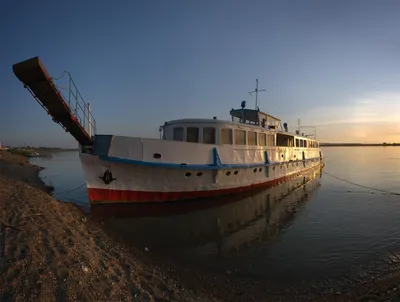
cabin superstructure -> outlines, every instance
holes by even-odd
[[[243,123],[251,125],[255,125],[260,126],[264,128],[271,129],[282,130],[281,125],[281,120],[266,113],[256,110],[242,108],[240,109],[233,109],[229,112],[232,118],[232,122]]]
[[[163,131],[162,139],[167,140],[180,141],[193,143],[197,143],[221,145],[246,146],[254,148],[261,147],[284,147],[307,148],[319,148],[319,144],[315,139],[300,135],[283,131],[280,119],[258,110],[248,109],[232,109],[230,113],[232,117],[232,121],[227,121],[215,119],[182,119],[166,122],[161,128]]]

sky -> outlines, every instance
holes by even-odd
[[[0,12],[0,106],[0,140],[1,144],[68,147],[77,147],[77,142],[48,116],[12,72],[13,64],[38,55],[52,77],[59,77],[65,69],[71,74],[83,98],[89,103],[97,124],[97,133],[159,138],[158,127],[166,121],[181,118],[217,118],[230,120],[229,112],[231,108],[239,108],[241,101],[247,100],[247,107],[254,107],[256,99],[247,93],[254,90],[256,77],[264,91],[259,93],[259,106],[261,110],[281,118],[294,132],[298,118],[303,126],[316,126],[318,139],[324,142],[400,142],[400,1],[339,0],[325,1],[242,1],[233,0],[208,1],[181,0],[135,1],[24,1],[14,0],[3,3]]]

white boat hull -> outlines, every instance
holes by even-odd
[[[322,163],[322,157],[317,149],[311,150],[304,160],[295,160],[301,155],[291,154],[283,152],[284,156],[279,156],[281,161],[270,162],[262,160],[262,156],[254,153],[264,154],[265,150],[242,150],[248,155],[241,157],[241,163],[237,162],[233,165],[214,164],[207,162],[202,165],[198,163],[191,164],[187,154],[194,154],[184,148],[192,148],[200,144],[188,144],[180,145],[181,149],[175,148],[176,153],[182,152],[186,157],[187,164],[180,165],[176,163],[170,164],[163,162],[148,162],[135,157],[138,149],[145,150],[146,139],[141,139],[141,149],[136,144],[135,138],[131,138],[131,146],[135,146],[134,152],[129,152],[125,155],[118,154],[118,159],[114,155],[120,151],[109,148],[106,157],[82,153],[80,155],[83,168],[85,173],[89,197],[92,204],[138,202],[154,202],[183,200],[223,195],[246,191],[263,186],[267,187],[289,178],[295,177],[309,169],[319,167]],[[213,146],[208,146],[210,154],[214,150],[222,154],[221,159],[227,160],[229,152],[221,146]],[[159,144],[157,151],[162,150],[166,141],[158,140]],[[274,157],[273,152],[269,149],[270,157]],[[170,150],[170,141],[166,147]],[[156,144],[152,139],[150,144]],[[297,150],[300,154],[305,151]],[[120,146],[125,150],[127,146]],[[259,159],[256,163],[253,159]]]

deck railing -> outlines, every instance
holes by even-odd
[[[64,74],[68,74],[68,88],[59,87],[57,84],[56,87],[63,90],[68,90],[68,96],[62,94],[67,101],[69,107],[76,117],[81,125],[87,132],[90,136],[94,136],[97,132],[96,121],[92,114],[90,110],[90,104],[85,102],[74,81],[71,75],[68,71],[64,71],[61,77],[57,79],[52,80],[58,80],[63,78]]]

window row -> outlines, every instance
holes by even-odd
[[[234,130],[230,128],[222,128],[220,134],[221,144],[226,144],[262,146],[275,146],[275,139],[274,135],[268,135],[264,133],[260,133],[253,131],[247,131],[239,129]],[[194,127],[175,127],[173,130],[173,140],[180,141],[185,141],[185,128],[186,130],[186,142],[193,142],[197,143],[200,142],[200,131],[202,131],[202,143],[211,144],[216,144],[216,129],[213,127],[206,127],[202,128]]]
[[[202,142],[208,144],[214,144],[216,143],[215,134],[215,128],[213,127],[204,127],[206,128],[202,128],[202,136],[203,138]],[[189,142],[199,142],[200,133],[200,129],[197,127],[187,127],[186,130],[186,141]],[[180,141],[184,141],[184,127],[175,127],[174,129],[173,136],[173,140]]]
[[[260,133],[253,131],[247,131],[239,129],[234,130],[230,128],[221,128],[221,144],[249,145],[256,146],[275,146],[275,139],[274,135],[268,135],[264,133]]]
[[[296,139],[296,147],[313,148],[317,148],[319,147],[319,143],[315,141],[309,141],[300,139]]]
[[[285,136],[279,137],[276,143],[274,134],[269,134],[253,131],[248,131],[240,129],[221,128],[220,133],[220,143],[223,144],[233,145],[266,146],[293,146],[294,141],[292,136],[290,140]],[[179,141],[183,141],[192,142],[196,143],[200,142],[200,131],[202,131],[202,143],[209,144],[216,144],[216,128],[212,127],[206,127],[202,128],[194,127],[175,127],[173,130],[173,140]],[[313,148],[319,148],[319,143],[315,141],[307,140],[296,138],[296,147]],[[185,135],[185,128],[186,130],[186,138]]]

